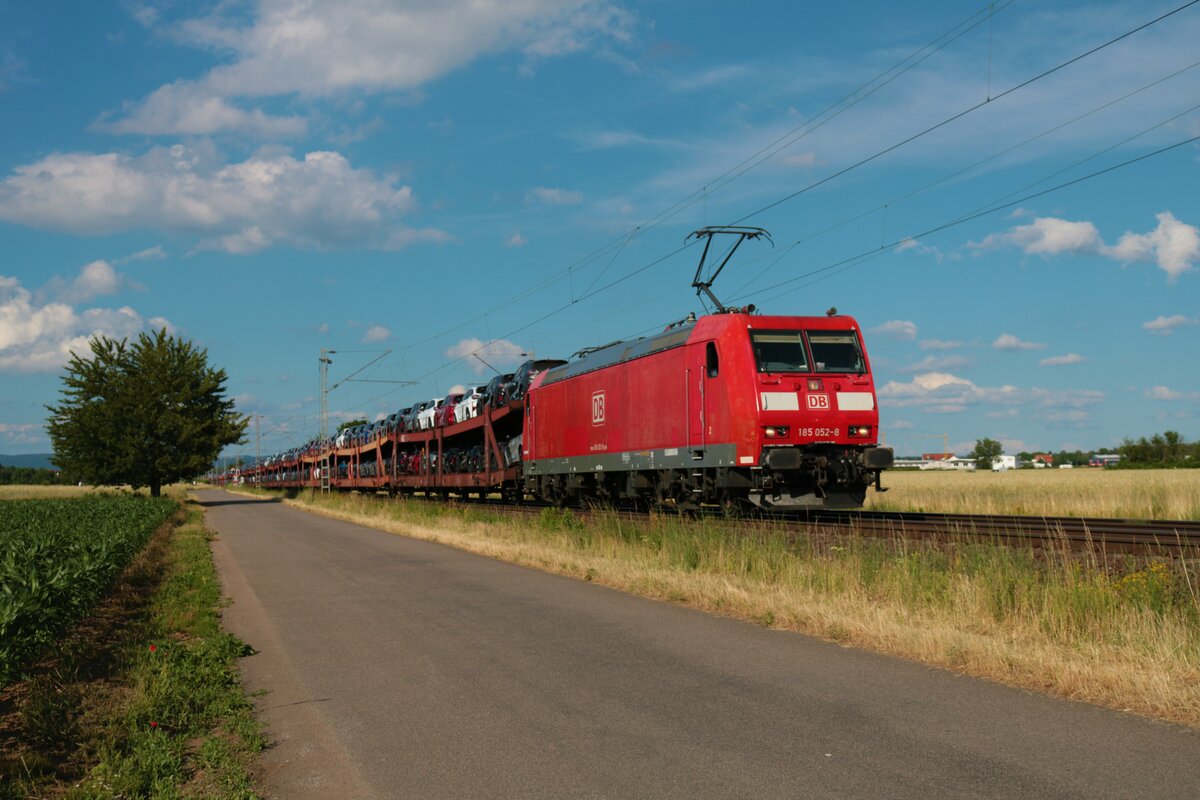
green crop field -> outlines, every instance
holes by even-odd
[[[169,499],[95,493],[71,499],[0,500],[0,686],[15,677],[26,662],[87,613],[109,591],[120,572],[146,544],[153,533],[176,510],[176,503]]]

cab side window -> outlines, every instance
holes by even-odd
[[[715,342],[708,342],[706,345],[706,364],[707,374],[709,378],[716,378],[719,373],[719,358]]]

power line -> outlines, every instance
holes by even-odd
[[[732,224],[737,224],[777,206],[847,173],[965,116],[993,102],[1016,92],[1135,34],[1199,2],[1200,0],[1191,0],[1181,6],[1055,66],[982,102],[957,113],[934,125],[799,190],[791,193],[738,219]],[[630,234],[615,240],[575,262],[564,270],[535,284],[504,303],[497,306],[482,315],[459,324],[407,346],[405,350],[427,343],[468,325],[480,318],[488,316],[496,311],[533,294],[561,279],[565,275],[572,274],[576,267],[596,259],[609,252],[614,248],[619,248],[613,260],[634,236],[660,224],[694,203],[697,197],[706,197],[711,184],[707,184],[702,191],[694,192],[649,220],[645,225],[636,227]],[[596,289],[590,288],[577,298],[572,298],[570,302],[554,309],[547,313],[496,338],[503,338],[514,335],[558,314],[576,304],[592,297],[644,272],[685,249],[679,248],[632,271],[618,279]],[[842,102],[849,100],[851,106],[878,90],[966,32],[983,21],[979,20],[947,41],[938,45],[931,51],[876,87],[872,88],[863,96],[853,100],[855,92],[829,108],[834,109]],[[718,178],[718,189],[771,156],[769,155],[747,166],[747,162],[766,152],[796,132],[797,128],[741,163]],[[1012,205],[1073,184],[1079,180],[1063,184],[1041,193],[1036,193],[1027,197],[974,216],[967,217],[917,235],[926,236],[952,226]],[[876,252],[871,250],[821,269],[754,293],[749,296],[764,292],[826,270],[834,268]],[[445,363],[419,377],[419,382],[470,356],[470,352]],[[881,244],[879,251],[890,249],[914,237],[908,236],[890,244]],[[365,402],[371,403],[397,390],[390,390]],[[904,64],[914,57],[910,56],[900,61],[897,66]],[[978,17],[981,11],[968,18],[967,23]],[[893,67],[883,73],[879,77],[885,76],[897,67]],[[1094,177],[1110,170],[1104,170],[1087,177]],[[931,46],[927,45],[915,52],[920,53]],[[961,23],[950,31],[955,31],[965,23]],[[874,80],[863,85],[868,88]],[[933,41],[937,42],[944,37],[939,37]],[[846,110],[842,109],[834,117]],[[822,125],[830,120],[824,120]]]
[[[748,294],[743,297],[753,297],[796,282],[815,275],[827,272],[854,262],[882,254],[910,241],[914,241],[1040,197],[1098,177],[1125,167],[1196,142],[1200,140],[1198,135],[1057,185],[1028,195],[963,216],[951,221],[938,225],[916,234],[909,235],[880,246],[843,259]]]
[[[740,286],[732,295],[737,296],[776,266],[798,246],[890,207],[896,205],[1016,150],[1122,102],[1200,66],[1200,60],[1144,85],[1018,142],[959,169],[946,174],[932,181],[830,225],[790,244],[773,259],[769,264]],[[1170,122],[1196,108],[1192,107],[1184,112],[1112,146],[1116,147]],[[1107,151],[1105,150],[1037,181],[1044,182]],[[1030,186],[1026,186],[1014,191],[1023,191]]]
[[[761,164],[790,145],[835,119],[843,113],[874,94],[1015,2],[1007,0],[997,9],[994,2],[987,4],[830,105],[813,117],[744,159],[699,189],[690,193],[621,236],[580,258],[563,269],[537,282],[505,301],[473,317],[405,346],[404,351],[432,342],[525,299],[570,275],[579,269],[610,254],[611,259],[589,286],[589,291],[634,238],[657,227],[703,199],[713,190],[722,188]]]
[[[996,95],[956,113],[892,145],[743,216],[730,224],[737,225],[852,171],[926,135],[958,120],[981,108],[1020,90],[1166,19],[1196,4],[1199,0],[1190,1],[1162,15],[1042,72]]]

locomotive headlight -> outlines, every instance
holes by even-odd
[[[870,427],[864,426],[855,426],[850,427],[848,432],[850,436],[857,437],[869,437],[871,432]]]
[[[764,434],[765,438],[786,438],[788,434],[789,430],[788,426],[768,426],[764,428]]]

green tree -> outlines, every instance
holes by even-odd
[[[975,460],[976,468],[982,470],[990,470],[996,457],[1000,456],[1003,451],[1003,447],[998,441],[988,438],[984,438],[976,441],[971,457]]]
[[[88,483],[104,485],[131,484],[134,488],[149,487],[152,495],[159,496],[162,485],[204,474],[224,446],[243,442],[248,418],[235,413],[233,401],[225,398],[226,372],[208,367],[206,351],[167,333],[165,328],[151,335],[142,333],[134,343],[101,336],[90,341],[91,359],[74,354],[66,368],[60,405],[46,407],[51,414],[48,427],[55,452],[55,463]]]

